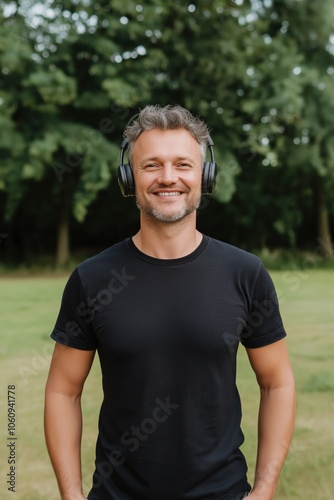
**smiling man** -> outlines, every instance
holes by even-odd
[[[146,106],[126,129],[121,151],[119,178],[122,194],[135,197],[140,213],[140,229],[138,233],[79,265],[72,274],[64,291],[61,308],[52,336],[56,343],[46,388],[45,427],[47,445],[58,482],[62,500],[81,500],[85,498],[82,489],[80,453],[82,416],[80,397],[96,351],[100,359],[104,397],[100,411],[95,468],[88,500],[238,500],[247,496],[252,500],[270,500],[274,497],[280,473],[288,451],[293,431],[295,398],[294,381],[285,340],[285,333],[273,284],[261,262],[256,256],[202,234],[196,228],[196,213],[203,192],[210,193],[214,190],[216,167],[213,158],[212,142],[205,123],[180,106]],[[240,449],[244,439],[241,429],[241,404],[236,384],[236,358],[239,343],[245,347],[260,388],[257,462],[253,489],[248,482],[246,460]],[[211,161],[204,161],[209,146]],[[130,163],[123,165],[125,151]]]
[[[164,130],[154,129],[143,132],[138,138],[134,146],[132,155],[136,188],[136,198],[138,207],[147,220],[169,222],[177,221],[190,214],[194,214],[201,201],[201,183],[203,159],[197,142],[186,129]]]

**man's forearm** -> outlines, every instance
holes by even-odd
[[[293,380],[290,385],[266,390],[261,388],[261,399],[259,413],[258,448],[254,485],[250,498],[254,500],[270,500],[274,497],[281,471],[288,452],[292,437],[295,417],[295,392]]]
[[[58,483],[60,493],[62,500],[81,500],[85,498],[82,492],[81,461],[81,450],[82,418],[80,398],[73,398],[63,394],[53,392],[47,389],[45,400],[45,435],[48,450]]]

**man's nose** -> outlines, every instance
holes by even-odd
[[[167,165],[164,165],[160,172],[160,174],[158,179],[158,183],[167,185],[176,183],[178,179],[178,175],[176,170],[173,165],[169,164],[165,164]]]

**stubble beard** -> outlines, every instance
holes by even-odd
[[[177,212],[167,212],[159,210],[151,206],[144,206],[139,203],[136,197],[136,204],[141,213],[154,220],[157,220],[163,222],[176,222],[181,220],[185,217],[189,215],[198,209],[201,203],[201,194],[199,194],[198,197],[189,203],[189,202]]]

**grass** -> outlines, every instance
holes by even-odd
[[[271,272],[281,300],[281,311],[288,334],[287,340],[296,380],[297,392],[297,416],[294,436],[290,452],[280,480],[278,491],[276,496],[277,500],[304,499],[330,500],[334,498],[334,478],[332,473],[334,464],[334,429],[332,424],[334,407],[334,367],[333,363],[334,341],[334,270],[323,270],[303,271]],[[254,470],[254,450],[256,434],[256,403],[257,393],[245,353],[241,350],[239,358],[239,387],[243,404],[243,427],[246,438],[243,452],[247,455],[250,468],[250,478]]]
[[[315,498],[319,500],[334,500],[334,429],[333,425],[334,403],[334,367],[333,363],[334,341],[334,269],[298,269],[271,272],[280,297],[282,314],[288,333],[288,342],[297,384],[297,417],[295,433],[289,456],[280,479],[276,500]],[[0,498],[13,498],[13,493],[7,491],[6,479],[7,469],[7,436],[6,403],[7,385],[15,383],[17,390],[17,490],[15,498],[27,500],[57,500],[59,496],[55,479],[44,444],[43,425],[43,410],[44,390],[53,344],[49,336],[57,315],[62,291],[67,278],[66,274],[28,277],[1,277],[0,282],[0,311],[1,323],[0,372],[2,403],[0,407],[0,467],[3,472],[0,478]],[[256,448],[258,389],[244,351],[240,347],[238,366],[238,382],[243,404],[243,429],[246,439],[243,449],[249,464],[249,479],[253,477]],[[83,476],[86,493],[89,488],[93,464],[98,414],[101,398],[100,370],[96,360],[84,390]]]

